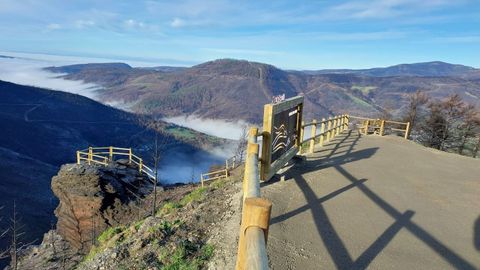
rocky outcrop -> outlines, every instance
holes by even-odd
[[[137,167],[129,164],[124,160],[119,160],[107,166],[80,164],[69,164],[63,165],[57,175],[52,178],[52,189],[60,202],[54,213],[58,217],[57,228],[58,234],[70,244],[72,248],[81,253],[88,252],[98,235],[108,227],[121,224],[135,216],[135,203],[152,191],[152,183],[148,178],[139,174]]]

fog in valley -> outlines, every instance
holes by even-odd
[[[178,116],[162,119],[166,121],[217,137],[229,139],[229,142],[225,145],[204,151],[186,152],[181,149],[171,149],[161,155],[159,178],[161,183],[166,184],[195,182],[199,181],[201,173],[206,173],[212,164],[224,164],[225,159],[232,157],[239,137],[247,123],[242,121],[232,122],[220,120],[204,119],[194,116]],[[116,61],[111,59],[87,58],[47,55],[41,54],[10,53],[0,52],[0,55],[7,56],[14,58],[0,57],[0,80],[21,84],[62,91],[77,94],[96,99],[96,90],[101,89],[99,85],[60,78],[62,74],[50,72],[42,69],[46,67],[99,62],[111,62]],[[145,66],[152,65],[152,63],[131,62],[125,61],[131,66]],[[109,102],[108,105],[122,109],[126,106],[121,102]]]

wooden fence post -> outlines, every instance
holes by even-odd
[[[129,164],[131,164],[132,160],[132,150],[133,149],[129,148]]]
[[[249,195],[249,193],[251,193],[249,188],[255,186],[258,183],[254,183],[255,185],[252,185],[252,181],[258,181],[260,180],[255,178],[257,177],[251,177],[255,175],[254,169],[255,170],[256,168],[251,164],[253,161],[252,155],[258,155],[259,149],[259,145],[254,143],[249,143],[247,147],[247,155],[245,163],[244,177],[243,182],[243,200],[245,200]],[[251,179],[254,178],[256,179]]]
[[[243,207],[241,227],[239,242],[239,247],[237,257],[236,270],[263,269],[268,269],[268,260],[266,252],[266,244],[268,237],[268,231],[272,205],[270,201],[262,198],[249,198],[245,200]]]
[[[309,153],[313,153],[314,151],[315,140],[317,125],[317,120],[315,119],[313,119],[312,124],[313,122],[313,126],[311,130],[311,135],[310,142]]]
[[[341,118],[342,117],[338,116],[337,123],[336,131],[336,135],[339,135],[340,133],[341,122]]]
[[[110,161],[113,161],[113,148],[111,145],[109,148],[109,157]]]
[[[331,117],[328,117],[327,126],[327,142],[330,141],[331,137],[331,125],[332,127]]]
[[[346,129],[350,128],[349,127],[349,116],[347,113],[346,118],[345,130]]]
[[[302,153],[302,147],[304,139],[304,129],[305,121],[301,121],[300,137],[299,144],[299,152]]]
[[[343,113],[340,117],[339,124],[339,132],[341,133],[343,130],[343,125],[344,117]]]
[[[407,122],[406,127],[405,134],[404,138],[407,139],[408,139],[408,138],[410,131],[410,122]]]
[[[380,131],[380,136],[384,136],[384,130],[385,124],[385,120],[381,120]]]
[[[80,164],[80,151],[76,151],[77,159],[77,164]]]
[[[202,173],[201,175],[201,179],[200,177],[201,181],[201,187],[204,187],[204,178]]]
[[[336,137],[337,121],[337,116],[334,116],[333,124],[333,128],[332,133],[333,131],[332,138],[332,139]]]
[[[139,174],[142,175],[143,161],[142,159],[139,159]]]
[[[369,121],[370,120],[366,120],[365,122],[364,129],[364,134],[367,135],[368,135]]]
[[[323,147],[324,140],[325,134],[324,136],[325,128],[325,118],[322,118],[320,133],[321,134],[320,137],[320,146]]]
[[[91,163],[90,163],[93,159],[93,151],[92,147],[89,147],[88,150],[88,158],[87,158],[89,166]]]

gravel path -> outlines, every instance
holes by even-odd
[[[273,201],[273,208],[268,246],[270,265],[272,269],[480,269],[480,160],[442,152],[426,148],[398,137],[358,136],[356,132],[345,132],[324,148],[319,148],[304,161],[296,164],[286,172],[286,182],[270,182],[262,187],[262,195]]]

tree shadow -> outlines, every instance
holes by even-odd
[[[352,140],[348,140],[353,132],[349,132],[332,148],[330,153],[318,159],[308,160],[298,164],[285,173],[285,177],[294,179],[306,199],[307,204],[294,210],[272,219],[271,224],[279,223],[308,210],[311,211],[317,230],[331,258],[338,269],[365,269],[388,244],[403,227],[424,243],[456,269],[475,269],[475,267],[438,240],[411,219],[415,211],[409,210],[403,213],[399,211],[363,183],[368,179],[358,179],[342,167],[344,164],[370,158],[375,154],[378,148],[370,148],[357,151],[353,150],[361,136],[357,136]],[[329,218],[322,204],[326,201],[355,188],[359,190],[396,221],[388,227],[355,261],[350,255],[342,240],[339,236]],[[333,167],[348,180],[350,184],[319,198],[302,175],[306,173],[323,169]],[[480,251],[480,216],[474,226],[474,245]],[[345,143],[350,144],[347,150],[340,152],[336,152]]]

